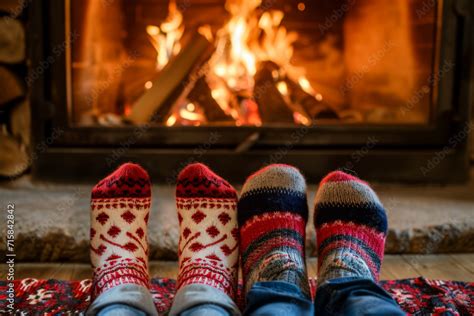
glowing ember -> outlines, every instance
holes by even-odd
[[[153,83],[151,81],[147,81],[145,84],[145,88],[148,89],[149,89],[153,87]]]
[[[176,116],[174,114],[172,115],[167,119],[166,124],[167,126],[171,126],[175,125],[175,124],[177,120]]]
[[[282,95],[284,96],[288,95],[288,87],[286,83],[282,81],[281,81],[277,83],[277,88]]]

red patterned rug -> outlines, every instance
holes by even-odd
[[[400,305],[403,310],[412,315],[474,315],[474,283],[469,283],[449,281],[434,281],[421,278],[387,281],[381,282],[382,287],[389,292]],[[89,294],[92,281],[88,279],[80,281],[40,280],[30,278],[15,281],[15,315],[81,315],[86,309],[90,303],[90,298]],[[160,315],[166,315],[172,302],[175,290],[175,281],[170,279],[153,279],[151,292]],[[0,315],[8,315],[6,296],[7,281],[0,281]],[[314,281],[312,287],[314,292]]]

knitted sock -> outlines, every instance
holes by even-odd
[[[304,254],[305,238],[305,229],[308,213],[308,208],[306,194],[306,184],[304,178],[296,168],[279,164],[266,167],[249,177],[243,187],[241,196],[238,205],[238,216],[240,231],[241,253],[242,266],[246,293],[250,290],[254,283],[265,281],[285,281],[296,285],[309,297],[309,288]]]
[[[203,164],[197,163],[185,167],[178,176],[176,194],[178,217],[180,228],[180,236],[178,253],[179,257],[179,272],[177,282],[177,289],[192,284],[202,284],[211,286],[224,292],[231,298],[235,298],[237,282],[238,264],[238,233],[236,209],[237,197],[235,189],[227,182],[213,172]]]
[[[96,185],[92,190],[91,209],[90,252],[92,266],[94,270],[93,296],[94,298],[106,290],[121,284],[136,284],[149,288],[148,258],[147,225],[151,200],[150,181],[147,172],[138,165],[130,163],[126,163]]]
[[[380,268],[383,257],[385,240],[387,231],[387,220],[384,208],[375,193],[368,184],[355,177],[340,171],[335,171],[326,176],[321,182],[315,201],[315,223],[317,235],[318,259],[318,284],[323,284],[325,280],[344,277],[355,277],[371,279],[378,282]]]

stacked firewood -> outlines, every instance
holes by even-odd
[[[27,99],[27,86],[25,78],[27,73],[26,60],[25,17],[25,2],[14,0],[2,0],[0,4],[0,177],[14,177],[24,173],[30,166],[29,152],[31,144],[31,130],[30,105]]]

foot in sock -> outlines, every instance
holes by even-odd
[[[236,209],[237,197],[236,191],[231,185],[202,164],[196,163],[185,167],[178,176],[176,192],[176,199],[180,232],[180,236],[178,253],[179,257],[179,272],[177,282],[177,289],[193,284],[201,284],[208,285],[222,291],[234,299],[236,294],[238,265],[238,233]]]
[[[255,282],[272,281],[283,281],[291,283],[300,288],[305,295],[309,297],[309,290],[305,260],[305,230],[308,213],[306,193],[306,184],[304,178],[296,168],[286,165],[271,165],[262,169],[249,177],[243,187],[238,204],[238,217],[240,230],[241,256],[245,292],[249,291]]]
[[[355,177],[340,171],[336,171],[329,174],[322,180],[315,199],[315,223],[317,235],[318,261],[318,284],[322,284],[327,280],[344,277],[354,277],[370,279],[378,281],[381,263],[383,258],[385,240],[387,231],[387,220],[385,211],[377,196],[367,183]]]
[[[147,172],[138,165],[130,163],[126,163],[100,182],[93,188],[91,196],[91,208],[90,253],[92,266],[94,270],[93,296],[94,298],[110,288],[123,284],[134,284],[149,288],[147,226],[151,201],[150,181]]]

